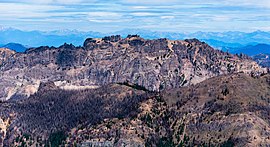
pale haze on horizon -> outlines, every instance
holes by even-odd
[[[164,1],[158,0],[154,1],[138,0],[55,0],[29,0],[24,2],[17,0],[0,0],[0,26],[17,28],[23,30],[38,30],[42,31],[59,30],[67,29],[72,30],[106,32],[111,32],[126,29],[143,29],[157,31],[180,32],[211,31],[219,32],[228,31],[238,31],[249,32],[257,30],[270,31],[270,0],[264,0],[259,1],[251,0],[206,0],[202,1],[194,0],[185,1],[175,0],[170,0]]]

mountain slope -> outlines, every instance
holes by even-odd
[[[36,92],[40,82],[53,81],[63,88],[71,88],[96,87],[109,84],[109,83],[128,82],[140,85],[151,91],[157,91],[195,84],[214,76],[241,71],[249,74],[266,72],[265,69],[260,68],[257,63],[248,58],[232,55],[212,48],[207,44],[196,39],[178,40],[159,39],[153,40],[147,40],[135,35],[129,35],[126,39],[119,36],[111,36],[100,39],[89,38],[85,40],[83,47],[76,47],[71,44],[64,44],[58,48],[52,47],[42,47],[29,49],[24,53],[18,53],[4,63],[1,67],[0,71],[3,77],[0,81],[0,98],[4,99],[21,98],[26,97]]]
[[[10,102],[0,104],[1,114],[0,121],[2,119],[4,123],[8,118],[10,123],[6,127],[5,133],[7,132],[4,136],[0,135],[1,140],[5,139],[5,145],[19,145],[18,142],[26,142],[16,138],[28,137],[27,141],[29,146],[32,142],[46,144],[46,139],[48,139],[52,133],[61,131],[65,133],[78,125],[89,124],[95,124],[100,123],[103,119],[132,117],[137,114],[137,107],[138,103],[148,98],[150,94],[146,94],[146,92],[138,90],[122,85],[108,85],[97,89],[75,90],[63,90],[56,86],[51,82],[47,83],[41,83],[38,92],[27,99],[16,102],[17,103]]]
[[[158,93],[151,93],[144,91],[135,89],[136,86],[125,86],[122,84],[104,86],[97,89],[87,90],[61,90],[52,82],[41,84],[38,92],[27,99],[13,102],[0,103],[0,114],[5,134],[2,138],[4,138],[6,146],[28,144],[28,145],[45,144],[57,145],[64,144],[68,146],[77,145],[122,146],[126,145],[131,146],[193,146],[197,145],[226,146],[266,146],[270,144],[269,112],[270,92],[270,76],[266,75],[255,78],[242,73],[238,73],[211,78],[198,84],[192,86],[172,89]]]
[[[135,118],[113,119],[106,120],[100,124],[83,128],[77,129],[71,132],[71,136],[67,139],[70,144],[75,142],[79,144],[88,145],[93,145],[97,144],[104,145],[115,145],[120,146],[124,144],[133,145],[160,146],[224,146],[266,146],[270,144],[270,139],[268,134],[270,133],[269,122],[269,118],[270,86],[270,79],[269,75],[258,78],[253,78],[244,74],[235,74],[231,75],[215,77],[193,86],[174,89],[166,91],[155,97],[142,102],[139,108],[141,111]]]
[[[211,143],[215,144],[219,142],[223,142],[229,140],[237,146],[265,146],[270,144],[269,131],[270,133],[269,122],[269,117],[270,87],[270,79],[269,75],[256,79],[253,78],[244,74],[235,74],[233,75],[223,76],[212,78],[194,86],[180,89],[174,89],[166,92],[163,96],[170,106],[176,104],[174,107],[175,110],[185,115],[186,132],[188,136],[195,137],[195,140],[200,140],[204,141],[207,140]]]

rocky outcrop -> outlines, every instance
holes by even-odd
[[[58,48],[45,46],[33,49],[29,49],[24,53],[15,53],[12,57],[7,59],[1,67],[0,72],[2,79],[0,79],[0,98],[4,99],[8,99],[15,95],[22,95],[27,97],[35,92],[40,82],[52,81],[58,83],[67,84],[71,87],[85,86],[96,87],[112,83],[119,83],[128,82],[142,86],[151,91],[160,91],[166,89],[175,88],[198,83],[206,79],[219,75],[236,72],[254,73],[261,73],[266,71],[261,68],[253,61],[249,59],[243,58],[220,51],[212,48],[203,42],[196,39],[191,39],[182,41],[178,40],[159,39],[153,40],[146,40],[137,35],[129,35],[126,39],[119,36],[111,36],[100,39],[89,38],[85,40],[83,47],[76,47],[71,44],[64,44]],[[56,85],[62,87],[66,85]]]

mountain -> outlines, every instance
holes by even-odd
[[[35,31],[24,31],[12,28],[8,28],[10,29],[6,29],[0,30],[0,44],[7,44],[11,42],[14,42],[28,46],[34,47],[43,46],[60,46],[60,45],[65,43],[66,42],[72,43],[76,45],[80,45],[82,44],[84,39],[88,37],[102,37],[101,33],[95,32],[82,32],[62,30],[56,31],[47,32]]]
[[[140,29],[124,29],[124,30],[113,33],[111,34],[119,34],[125,36],[129,34],[138,34],[143,37],[146,38],[150,39],[163,38],[167,38],[173,40],[177,39],[196,38],[200,40],[204,41],[215,48],[224,50],[225,52],[229,48],[237,48],[249,45],[264,44],[265,44],[269,43],[270,39],[270,32],[259,31],[249,32],[230,31],[226,32],[200,32],[202,31],[191,33],[186,33],[164,32],[152,31]]]
[[[269,111],[270,93],[270,76],[266,68],[261,67],[249,57],[244,55],[235,55],[215,49],[207,44],[196,39],[175,40],[163,39],[145,39],[137,35],[129,35],[125,38],[117,35],[100,38],[87,38],[81,47],[66,43],[58,47],[43,46],[35,48],[30,48],[23,52],[17,52],[4,48],[0,50],[0,131],[0,146],[136,146],[266,146],[270,144]]]
[[[224,42],[223,46],[227,46],[229,47],[245,45],[251,44],[264,43],[268,43],[270,40],[270,32],[259,31],[249,32],[230,31],[226,32],[200,32],[202,31],[191,33],[185,33],[165,32],[152,31],[140,29],[125,29],[123,30],[112,33],[115,34],[119,34],[125,36],[129,34],[137,34],[145,38],[153,39],[158,38],[167,38],[172,40],[179,39],[193,38],[197,38],[204,41],[210,41],[209,44],[212,45],[211,42]]]
[[[139,35],[144,38],[149,39],[150,39],[167,38],[173,40],[178,40],[182,39],[180,40],[186,39],[187,34],[183,33],[168,32],[164,32],[152,31],[141,29],[124,29],[122,30],[110,33],[109,34],[115,35],[128,36],[130,34],[135,34]],[[195,36],[194,38],[196,38]]]
[[[217,40],[211,39],[203,39],[201,40],[206,42],[213,47],[220,50],[227,52],[227,51],[232,52],[236,49],[242,47],[243,47],[243,45],[239,43],[229,43]]]
[[[270,32],[259,31],[251,32],[242,32],[234,31],[231,31],[227,32],[195,32],[195,33],[188,36],[189,37],[193,37],[193,36],[200,39],[213,39],[219,41],[225,42],[230,44],[233,43],[244,45],[256,44],[260,43],[265,44],[269,43],[270,37]]]
[[[259,54],[252,57],[259,65],[260,65],[264,67],[266,67],[270,68],[270,54]]]
[[[231,53],[238,54],[242,53],[247,55],[252,56],[260,54],[269,54],[270,52],[270,45],[266,44],[258,44],[254,45],[249,45],[244,47],[236,48],[232,50],[231,49]]]
[[[270,32],[259,31],[251,32],[240,32],[236,31],[222,32],[193,32],[195,33],[168,32],[152,31],[141,29],[124,29],[119,31],[107,33],[103,33],[90,31],[66,30],[59,30],[43,32],[41,31],[24,31],[12,28],[0,29],[0,44],[6,44],[12,42],[16,42],[25,45],[34,47],[43,46],[59,46],[66,42],[71,43],[77,46],[81,45],[84,39],[91,37],[92,38],[100,38],[104,36],[118,35],[126,36],[129,34],[137,34],[147,39],[167,38],[171,40],[182,40],[190,38],[197,38],[207,43],[215,48],[228,50],[227,48],[237,48],[249,45],[266,44],[270,42]]]
[[[65,44],[57,48],[45,46],[29,49],[23,53],[17,53],[0,65],[0,72],[3,78],[0,79],[0,99],[4,100],[25,98],[36,92],[40,82],[54,81],[59,86],[66,89],[71,88],[86,88],[97,87],[113,83],[117,83],[130,82],[142,86],[151,91],[158,91],[195,84],[212,77],[224,74],[239,72],[244,72],[250,74],[265,73],[266,69],[260,68],[256,62],[244,56],[237,56],[214,49],[205,43],[196,39],[178,40],[159,39],[149,40],[142,38],[137,35],[130,35],[126,38],[122,38],[118,35],[116,36],[110,36],[99,39],[89,38],[85,40],[83,47],[76,47],[71,44]]]
[[[53,82],[41,83],[38,92],[26,99],[13,102],[5,102],[0,104],[0,129],[1,127],[0,143],[5,146],[44,146],[57,146],[61,145],[70,146],[266,146],[270,144],[270,139],[268,134],[270,133],[269,108],[270,96],[270,75],[265,75],[254,78],[243,73],[224,75],[208,79],[198,84],[187,87],[176,88],[158,93],[148,92],[128,83],[115,84],[111,84],[94,89],[76,90],[64,90],[56,86]]]
[[[27,47],[24,46],[20,44],[16,43],[9,43],[5,45],[0,46],[3,48],[7,48],[13,50],[17,52],[22,52],[26,51]]]

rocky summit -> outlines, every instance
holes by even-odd
[[[11,100],[24,99],[37,92],[40,83],[51,81],[62,89],[82,89],[95,88],[112,83],[122,83],[127,82],[142,86],[151,91],[161,91],[165,89],[178,88],[184,86],[192,85],[203,81],[209,78],[220,75],[239,72],[256,75],[267,72],[255,62],[245,56],[238,56],[234,55],[214,49],[205,43],[196,39],[178,40],[159,39],[153,40],[146,40],[137,35],[128,35],[125,39],[117,35],[115,36],[110,36],[99,39],[91,38],[86,39],[83,46],[76,47],[71,44],[65,44],[57,48],[53,47],[44,46],[36,48],[30,48],[23,53],[19,53],[3,51],[0,52],[0,99],[3,101],[11,99]]]

